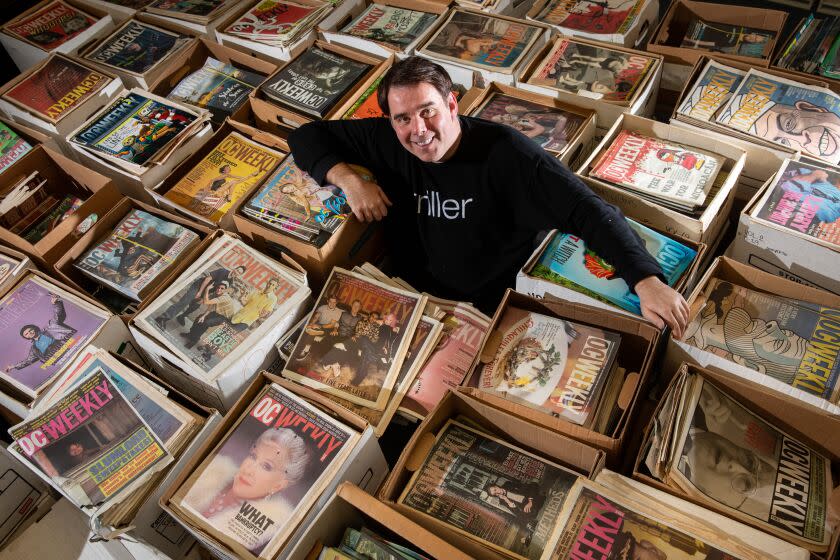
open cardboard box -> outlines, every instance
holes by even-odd
[[[16,457],[9,452],[6,447],[9,443],[4,439],[0,448],[0,469],[3,489],[0,493],[0,511],[5,512],[4,520],[0,527],[0,543],[3,547],[22,533],[31,525],[39,520],[48,513],[58,498],[55,492],[33,470],[26,466]]]
[[[801,389],[793,387],[779,380],[724,358],[710,351],[699,349],[671,336],[667,344],[667,348],[660,370],[667,376],[673,375],[683,362],[700,366],[763,388],[764,392],[772,392],[791,402],[803,402],[816,409],[821,409],[823,416],[840,416],[840,407]],[[743,264],[726,257],[719,257],[707,271],[686,300],[694,313],[697,301],[706,286],[714,277],[747,288],[785,298],[805,301],[829,308],[840,309],[840,296],[794,282]]]
[[[86,11],[100,10],[110,15],[117,26],[129,19],[141,13],[142,8],[138,9],[132,8],[127,6],[123,6],[115,2],[106,0],[75,0],[75,4]]]
[[[348,480],[366,491],[372,492],[377,488],[388,472],[388,466],[371,428],[347,410],[311,389],[285,380],[262,370],[244,391],[222,420],[207,437],[174,479],[169,481],[159,499],[160,506],[180,523],[198,540],[220,558],[247,560],[258,560],[252,553],[243,554],[233,550],[209,534],[177,514],[170,503],[173,495],[248,409],[263,387],[274,382],[314,405],[359,432],[361,437],[336,473],[333,479],[328,483],[287,541],[287,548],[304,537],[303,530],[308,527],[334,494],[339,484]]]
[[[803,402],[778,393],[763,386],[719,372],[686,363],[680,366],[680,370],[699,375],[723,389],[743,405],[804,443],[822,452],[834,465],[834,473],[840,458],[840,417],[826,414],[821,410]],[[726,514],[722,509],[707,505],[681,491],[666,485],[651,475],[645,465],[645,450],[653,429],[653,420],[645,428],[643,441],[632,472],[632,478],[647,485],[703,507]],[[812,558],[832,559],[837,556],[840,533],[835,524],[828,552],[824,554],[811,553]],[[840,490],[836,487],[829,492],[829,503],[836,507]],[[662,405],[661,400],[654,413],[654,419]],[[669,377],[664,380],[670,384],[674,380]]]
[[[120,200],[121,196],[119,192],[109,179],[39,144],[17,161],[0,176],[0,193],[5,194],[18,182],[37,170],[47,182],[46,189],[58,198],[68,194],[83,195],[87,198],[76,212],[68,217],[37,242],[32,243],[4,228],[0,228],[0,241],[28,255],[39,265],[48,270],[75,243],[74,230],[81,222],[93,214],[101,217]],[[80,186],[80,192],[74,187],[73,180]]]
[[[623,4],[628,10],[626,26],[622,25],[610,33],[600,32],[596,29],[582,29],[567,27],[557,24],[548,24],[562,35],[591,39],[621,45],[626,47],[643,49],[650,33],[656,25],[659,14],[659,0],[647,0],[643,2],[636,2]],[[537,0],[529,9],[526,16],[527,20],[538,21],[537,17],[540,13],[551,0]],[[596,26],[599,19],[605,16],[584,16],[591,22],[592,28]],[[612,12],[616,8],[606,7],[604,11]],[[598,7],[592,7],[591,10],[598,10]],[[556,9],[560,8],[561,4]]]
[[[216,29],[224,26],[229,16],[243,2],[240,1],[236,2],[232,2],[206,24],[190,21],[176,17],[157,13],[152,13],[145,9],[143,11],[143,15],[150,23],[154,23],[189,35],[206,37],[212,40],[215,38]],[[246,2],[252,5],[253,2]]]
[[[49,148],[55,152],[63,152],[60,146],[55,138],[43,132],[34,129],[19,122],[4,117],[0,120],[3,124],[16,133],[25,140],[34,148],[36,145],[41,144]]]
[[[17,282],[29,270],[36,270],[36,266],[27,255],[10,247],[0,244],[0,257],[8,257],[18,260],[19,264],[9,272],[8,277],[4,279],[0,283],[0,293],[5,293],[6,289]]]
[[[459,113],[463,115],[469,115],[481,107],[488,98],[495,94],[501,94],[580,115],[585,119],[578,132],[570,139],[557,158],[563,163],[570,165],[580,156],[586,146],[592,142],[596,127],[596,113],[591,109],[587,109],[546,96],[493,82],[486,89],[478,88],[471,88],[459,101]]]
[[[108,209],[106,213],[60,257],[53,267],[53,271],[59,280],[78,289],[93,298],[107,304],[107,300],[130,301],[132,305],[115,311],[127,322],[133,317],[138,307],[153,289],[160,284],[166,284],[184,269],[186,264],[194,259],[194,253],[200,243],[183,252],[154,278],[140,293],[141,299],[140,304],[124,298],[118,299],[109,297],[111,290],[91,279],[74,266],[75,262],[91,248],[111,234],[120,221],[126,217],[132,210],[139,209],[170,222],[177,223],[199,235],[199,241],[211,234],[211,229],[160,209],[128,198],[123,198],[112,208]]]
[[[276,71],[277,65],[244,53],[202,37],[192,44],[181,50],[166,62],[161,72],[150,84],[149,91],[165,98],[177,85],[185,77],[203,67],[207,58],[211,57],[222,62],[266,77]],[[241,106],[229,115],[230,119],[244,122],[249,109],[247,98]],[[217,126],[221,125],[224,119],[213,117],[212,121]]]
[[[618,206],[626,216],[655,229],[693,241],[713,245],[721,235],[734,201],[734,187],[737,182],[746,158],[744,151],[738,147],[701,134],[633,115],[624,114],[619,118],[598,146],[576,172],[595,192],[607,201]],[[602,180],[589,176],[590,171],[623,129],[667,142],[701,150],[717,155],[721,161],[720,173],[728,174],[715,195],[706,201],[706,206],[700,216],[692,217],[644,199],[629,190],[612,185]]]
[[[561,35],[553,37],[551,41],[534,56],[521,73],[516,82],[518,88],[551,97],[575,106],[591,109],[596,112],[597,136],[603,136],[624,113],[649,117],[653,116],[662,72],[663,61],[661,55],[639,51],[617,45],[574,37],[575,41],[594,46],[613,50],[629,54],[654,58],[654,62],[644,82],[639,85],[634,97],[627,106],[545,86],[527,83],[527,79],[537,71],[542,61],[547,55],[556,42],[565,37]]]
[[[79,34],[50,51],[45,50],[35,43],[20,38],[9,33],[4,29],[0,34],[0,42],[20,71],[24,71],[46,58],[51,53],[62,53],[70,55],[76,54],[94,42],[109,34],[115,27],[114,21],[106,10],[79,2],[75,0],[63,0],[74,8],[85,12],[97,21]],[[53,0],[44,0],[4,24],[9,25],[29,17],[46,7]]]
[[[801,21],[793,28],[790,34],[786,37],[785,41],[779,43],[780,47],[777,50],[773,59],[773,63],[770,67],[771,69],[781,71],[791,76],[800,81],[811,79],[816,79],[825,81],[828,87],[836,93],[840,93],[840,79],[835,79],[817,74],[811,74],[795,70],[777,66],[780,58],[792,41],[796,39],[797,32],[804,20],[804,16]],[[840,3],[838,3],[838,7],[835,15],[840,15]]]
[[[531,422],[536,425],[582,442],[605,452],[607,465],[617,469],[627,459],[625,443],[628,439],[628,427],[636,409],[636,404],[645,389],[656,353],[660,334],[659,330],[642,320],[576,303],[564,301],[549,296],[545,299],[538,299],[508,289],[493,318],[482,346],[467,376],[480,375],[482,365],[493,359],[502,334],[495,328],[508,306],[609,330],[621,334],[621,339],[616,360],[617,364],[626,369],[626,378],[617,403],[623,411],[614,429],[609,433],[600,433],[477,388],[462,386],[458,390],[511,415]]]
[[[605,453],[541,426],[537,426],[530,421],[510,414],[463,393],[450,390],[415,431],[378,493],[378,497],[401,514],[437,535],[463,552],[479,560],[496,560],[501,557],[499,553],[453,530],[450,526],[396,502],[415,471],[421,467],[435,440],[435,436],[449,419],[461,416],[478,425],[480,429],[539,456],[560,464],[592,479],[603,466]]]

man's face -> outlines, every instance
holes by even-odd
[[[38,332],[31,328],[28,328],[23,331],[23,337],[26,339],[33,339],[37,336]]]
[[[328,307],[331,309],[335,309],[337,304],[337,299],[334,297],[330,297],[328,300]]]
[[[356,300],[354,300],[351,305],[351,311],[354,315],[358,313],[361,307],[361,305],[360,301]]]
[[[391,123],[400,142],[404,148],[424,162],[437,162],[444,161],[453,154],[461,135],[460,123],[457,114],[458,107],[454,94],[450,93],[445,100],[431,84],[422,83],[417,85],[392,87],[388,93]]]
[[[69,446],[69,454],[73,457],[77,457],[83,454],[84,449],[82,445],[78,443],[74,443]]]
[[[797,107],[777,104],[762,115],[755,123],[756,133],[761,137],[804,152],[817,157],[829,157],[836,156],[840,150],[840,116],[830,112],[814,110],[816,107],[806,102],[798,102]]]
[[[217,296],[220,296],[226,293],[228,287],[224,284],[219,284],[216,288],[216,292]]]

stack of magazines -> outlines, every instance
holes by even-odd
[[[385,538],[367,527],[363,527],[359,530],[349,526],[345,531],[340,543],[337,547],[324,547],[319,554],[318,560],[338,560],[362,558],[377,558],[399,560],[420,560],[425,558],[415,551]]]
[[[0,201],[0,226],[19,236],[28,242],[33,244],[38,242],[58,225],[78,210],[84,201],[79,195],[83,195],[87,192],[73,181],[69,192],[61,194],[52,191],[58,185],[50,185],[37,170],[14,184],[6,195]]]
[[[824,17],[816,17],[810,13],[800,24],[791,40],[781,53],[776,63],[778,67],[819,75],[834,79],[840,79],[840,16]]]
[[[647,200],[683,213],[696,215],[702,212],[722,165],[721,156],[626,130],[621,130],[615,138],[594,163],[588,175],[630,191]]]
[[[77,36],[83,33],[97,22],[97,18],[68,4],[62,0],[54,0],[44,3],[36,10],[15,19],[3,26],[3,31],[47,52],[52,51]]]
[[[236,0],[156,0],[145,8],[146,12],[164,17],[202,25],[206,25],[226,11],[236,5]]]
[[[296,2],[275,0],[261,0],[247,11],[231,25],[224,30],[225,33],[274,47],[287,48],[293,44],[306,34],[312,31],[317,23],[332,9],[332,4],[318,0],[300,0]]]
[[[201,68],[183,78],[167,96],[167,98],[208,109],[211,113],[214,122],[221,122],[247,101],[248,97],[264,80],[265,76],[224,63],[209,56]]]
[[[686,48],[705,50],[738,56],[763,59],[770,56],[776,32],[766,29],[719,22],[705,21],[699,18],[694,18],[689,24],[680,46]]]
[[[403,52],[410,52],[416,44],[419,39],[433,24],[437,18],[436,14],[380,4],[372,3],[353,20],[341,29],[342,33],[383,44],[393,50]]]

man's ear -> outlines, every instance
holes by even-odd
[[[824,113],[829,111],[826,108],[813,104],[805,100],[800,100],[795,103],[795,108],[804,111],[819,112]]]
[[[448,98],[448,106],[451,116],[456,117],[458,113],[458,102],[454,92],[450,90]]]

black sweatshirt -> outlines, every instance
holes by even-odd
[[[521,133],[504,125],[461,116],[462,137],[454,155],[443,163],[424,163],[402,147],[387,118],[315,122],[302,126],[288,137],[296,163],[322,185],[330,168],[339,163],[357,163],[370,169],[393,204],[385,221],[390,253],[399,274],[416,287],[439,296],[473,302],[482,310],[492,313],[506,288],[512,286],[517,273],[534,249],[535,238],[539,231],[555,228],[581,237],[591,249],[611,263],[631,288],[642,278],[661,274],[661,269],[617,208],[603,201],[566,167]]]

